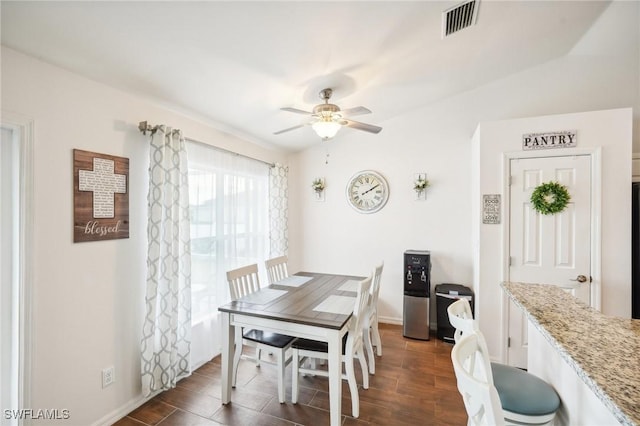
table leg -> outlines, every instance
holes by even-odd
[[[330,410],[330,425],[337,426],[341,424],[341,406],[342,388],[341,384],[342,376],[342,362],[341,358],[342,347],[340,333],[337,331],[331,331],[328,341],[328,360],[329,382]]]
[[[235,336],[235,327],[230,325],[230,313],[226,312],[221,312],[222,326],[222,350],[221,359],[222,363],[221,368],[221,398],[223,404],[228,404],[231,400],[231,391],[233,368],[233,359]]]

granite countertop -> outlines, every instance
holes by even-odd
[[[560,355],[623,425],[640,425],[640,320],[626,319],[607,316],[581,302],[570,294],[555,286],[548,285],[513,283],[502,283],[502,285],[509,297],[522,308],[528,318],[550,344],[557,349]]]

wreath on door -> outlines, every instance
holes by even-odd
[[[566,208],[571,197],[566,187],[557,182],[549,182],[541,184],[535,188],[531,196],[530,200],[534,209],[544,215],[554,214],[562,212]]]

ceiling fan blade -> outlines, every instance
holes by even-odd
[[[356,121],[350,120],[344,120],[345,124],[344,123],[345,126],[359,130],[367,131],[368,132],[377,134],[378,133],[382,130],[382,127],[377,126]]]
[[[281,110],[299,114],[308,115],[313,115],[313,113],[295,108],[289,107],[283,107],[285,108],[281,108]]]
[[[298,125],[288,128],[272,133],[275,135],[277,135],[290,131],[303,127],[309,124],[310,123],[305,123]]]
[[[361,106],[350,108],[343,110],[339,112],[344,116],[353,116],[367,114],[371,113],[372,112],[368,109],[362,106]]]

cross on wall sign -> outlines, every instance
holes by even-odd
[[[74,160],[74,242],[96,241],[129,237],[129,206],[128,187],[129,159],[120,157],[79,150],[73,150]]]

